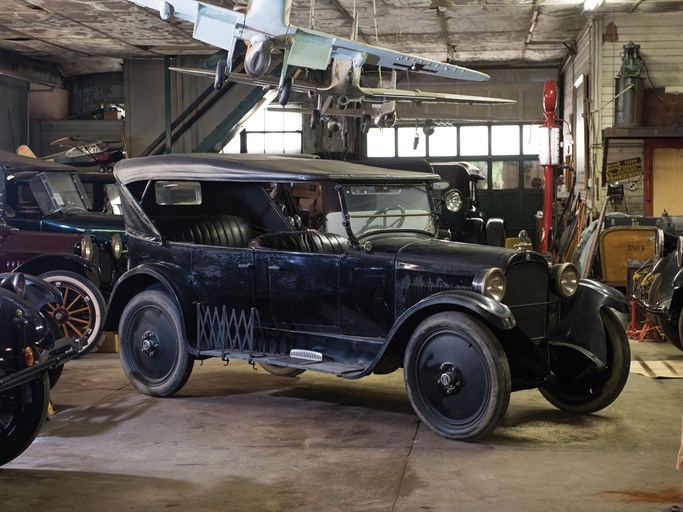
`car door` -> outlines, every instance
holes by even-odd
[[[266,255],[260,259],[262,268],[266,275],[269,294],[269,316],[275,326],[285,329],[299,329],[311,332],[319,332],[338,333],[341,329],[339,284],[340,262],[342,255],[279,251],[269,249]]]

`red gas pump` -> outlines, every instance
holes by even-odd
[[[556,122],[555,115],[557,103],[557,84],[555,80],[549,80],[545,81],[543,103],[545,120],[538,128],[547,132],[547,138],[541,137],[541,145],[539,155],[539,161],[544,170],[544,187],[542,237],[539,252],[546,254],[549,250],[549,240],[551,231],[554,199],[554,168],[561,166],[560,155],[560,127]]]

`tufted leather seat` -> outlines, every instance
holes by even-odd
[[[210,215],[208,216],[180,217],[165,217],[157,218],[155,222],[158,230],[163,236],[171,241],[195,243],[205,245],[229,247],[246,247],[252,237],[251,225],[244,219],[240,217],[225,215]]]
[[[253,239],[249,245],[258,248],[267,248],[277,250],[295,252],[303,252],[325,254],[340,254],[346,251],[349,246],[349,241],[345,238],[333,233],[325,233],[312,230],[306,231],[273,233],[259,236]]]

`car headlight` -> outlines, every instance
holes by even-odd
[[[676,260],[679,267],[683,267],[683,236],[679,236],[677,240],[676,256]]]
[[[661,229],[657,229],[655,236],[655,255],[659,258],[664,257],[664,249],[665,243],[664,238],[665,240],[664,231]]]
[[[457,190],[453,189],[444,194],[443,201],[446,209],[454,213],[460,211],[463,205],[463,201],[461,193]]]
[[[491,268],[489,269],[485,269],[477,273],[473,281],[473,286],[474,290],[494,300],[499,301],[504,297],[506,289],[506,279],[502,270],[498,268]]]
[[[551,270],[551,282],[553,282],[556,294],[564,298],[569,298],[575,294],[578,288],[579,280],[579,272],[577,267],[571,263],[561,263],[553,266]]]
[[[110,242],[111,250],[113,256],[116,260],[120,259],[123,251],[122,240],[120,234],[116,233],[112,237]]]
[[[93,257],[93,243],[91,237],[86,235],[87,236],[83,236],[80,245],[81,256],[87,260],[91,261]]]

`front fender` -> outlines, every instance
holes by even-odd
[[[148,263],[136,267],[125,273],[117,282],[111,294],[104,326],[105,331],[117,331],[120,318],[124,308],[133,296],[152,286],[159,286],[167,292],[180,307],[182,314],[181,322],[189,339],[194,338],[194,334],[186,330],[193,325],[186,325],[186,320],[193,317],[193,307],[194,295],[189,284],[186,279],[184,273],[177,267],[161,263]]]
[[[392,371],[399,367],[402,362],[402,354],[415,328],[425,319],[434,314],[445,311],[463,311],[468,312],[481,319],[499,331],[511,331],[516,327],[516,322],[509,308],[505,305],[475,292],[460,290],[450,290],[434,294],[413,305],[402,313],[396,321],[386,337],[384,345],[375,358],[372,364],[361,373],[354,374],[353,378],[359,378],[375,371],[379,373],[385,373],[385,366]]]
[[[598,281],[582,279],[575,295],[569,300],[560,305],[559,311],[551,321],[549,341],[566,343],[587,350],[604,363],[607,357],[605,332],[600,313],[601,309],[608,307],[624,313],[629,311],[628,304],[623,293]]]
[[[21,272],[26,274],[37,275],[52,271],[59,270],[70,271],[92,279],[93,275],[98,278],[100,273],[99,267],[92,262],[82,257],[73,254],[63,253],[55,253],[36,256],[26,261],[14,269],[13,272]],[[99,287],[99,278],[95,282]]]
[[[392,334],[400,328],[406,320],[422,310],[436,306],[446,306],[446,309],[460,309],[470,311],[495,327],[504,330],[509,330],[516,326],[516,321],[510,310],[506,305],[475,292],[463,290],[450,290],[433,294],[412,306],[402,313],[395,323],[388,337],[391,338]]]

